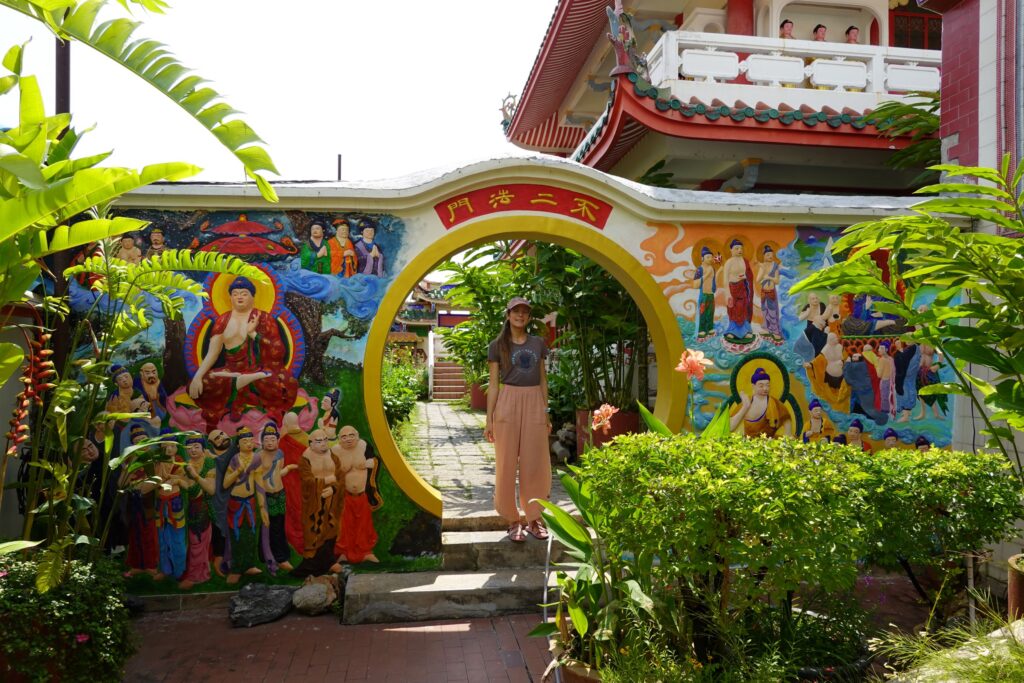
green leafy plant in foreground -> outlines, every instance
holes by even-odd
[[[30,297],[25,303],[37,318],[34,324],[13,323],[12,327],[27,334],[35,358],[50,358],[50,331],[60,322],[70,331],[69,347],[73,350],[62,367],[48,369],[50,391],[30,398],[27,393],[41,388],[28,383],[19,400],[32,403],[25,420],[24,443],[14,443],[3,458],[3,472],[11,456],[30,464],[28,478],[22,485],[27,505],[22,534],[23,541],[44,540],[45,546],[37,553],[38,567],[37,587],[44,592],[61,583],[73,558],[97,559],[101,555],[109,522],[104,513],[116,508],[115,501],[106,500],[108,477],[121,467],[126,474],[144,468],[151,476],[154,464],[167,456],[154,446],[160,438],[145,440],[113,457],[113,422],[136,418],[149,419],[150,413],[111,414],[105,411],[113,355],[122,344],[151,325],[150,304],[156,301],[165,319],[180,318],[185,296],[206,297],[201,284],[183,275],[180,271],[215,272],[243,275],[262,282],[268,278],[261,270],[229,255],[169,250],[135,265],[107,255],[109,245],[100,245],[99,253],[66,270],[67,277],[83,276],[89,281],[94,297],[90,310],[70,319],[60,299]],[[83,456],[86,435],[101,435],[99,499],[93,497],[92,483],[86,475],[90,465]],[[33,371],[31,362],[25,372]]]
[[[565,652],[561,661],[579,660],[597,669],[611,666],[637,620],[653,623],[652,643],[671,652],[679,665],[767,667],[776,653],[781,667],[850,665],[860,657],[864,629],[856,610],[833,599],[852,591],[863,559],[896,564],[901,557],[946,573],[962,554],[1010,537],[1021,514],[1023,485],[997,453],[984,456],[979,467],[972,467],[976,455],[945,450],[871,453],[829,443],[806,444],[792,439],[747,439],[733,434],[705,440],[690,434],[668,435],[653,433],[620,436],[606,446],[585,452],[581,466],[561,478],[584,523],[548,504],[543,514],[555,538],[566,546],[577,574],[559,573],[560,594],[554,623],[540,626],[535,633],[554,636]]]
[[[57,680],[82,683],[121,681],[125,664],[135,649],[129,614],[122,601],[122,579],[118,568],[110,561],[89,562],[75,561],[68,566],[67,579],[57,588],[41,595],[35,588],[36,567],[34,563],[9,556],[0,556],[0,628],[4,632],[0,644],[0,680],[48,681]]]
[[[270,156],[259,144],[262,140],[246,122],[235,117],[239,112],[222,100],[220,94],[209,86],[208,80],[197,75],[179,62],[165,45],[155,40],[135,37],[140,22],[121,16],[100,21],[101,13],[111,5],[104,0],[59,0],[55,1],[0,0],[0,5],[45,24],[61,40],[72,40],[99,52],[143,80],[170,99],[207,130],[241,162],[248,177],[255,181],[261,194],[268,201],[277,202],[276,192],[259,171],[278,173]],[[130,4],[147,11],[161,14],[168,5],[162,0],[118,0],[118,4],[128,10]],[[13,83],[8,77],[0,80],[0,95]]]
[[[895,169],[925,169],[914,182],[934,180],[939,174],[930,167],[941,162],[941,141],[938,136],[940,124],[940,97],[938,92],[912,92],[907,94],[906,99],[884,101],[865,118],[874,122],[880,134],[892,140],[909,137],[909,144],[891,155],[886,163]]]
[[[958,381],[923,387],[921,394],[955,394],[968,398],[983,423],[988,445],[1016,463],[1019,472],[1024,464],[1017,442],[1024,427],[1024,306],[1024,255],[1018,235],[1024,231],[1024,200],[1021,193],[1024,164],[1013,170],[1006,154],[999,169],[937,165],[931,169],[945,173],[947,181],[922,188],[917,193],[942,194],[912,206],[913,214],[860,223],[849,227],[833,247],[837,264],[811,274],[791,289],[792,294],[815,289],[871,295],[876,310],[905,319],[912,330],[901,337],[904,341],[931,346],[946,357]],[[952,222],[949,215],[964,221],[981,221],[1011,234],[1000,234],[982,225],[970,230]],[[872,255],[885,254],[889,276],[885,276]],[[925,288],[937,291],[933,299],[921,296]]]

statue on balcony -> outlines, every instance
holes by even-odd
[[[645,56],[639,52],[632,24],[632,16],[624,11],[621,0],[616,0],[615,7],[606,9],[611,29],[607,36],[612,44],[616,57],[616,66],[610,71],[610,76],[629,73],[635,73],[643,79],[649,81],[648,65]]]
[[[793,39],[793,32],[794,24],[790,19],[785,19],[780,23],[779,30],[779,38],[784,39]]]
[[[858,44],[859,40],[859,29],[855,26],[851,25],[845,30],[846,40],[846,44]]]
[[[817,24],[814,28],[812,32],[812,40],[818,42],[826,42],[826,37],[827,27],[822,24]]]

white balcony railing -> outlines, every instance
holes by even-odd
[[[784,103],[790,106],[807,105],[819,110],[826,106],[839,110],[846,107],[860,111],[874,108],[880,101],[898,99],[910,91],[938,91],[940,86],[941,51],[886,47],[683,31],[666,32],[647,57],[653,86],[671,89],[673,95],[684,102],[695,96],[706,103],[715,98],[728,102],[735,99],[753,103],[757,101],[775,107]]]

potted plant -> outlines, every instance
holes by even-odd
[[[591,496],[586,486],[570,473],[562,473],[559,479],[584,522],[580,524],[567,512],[547,501],[540,501],[544,508],[542,515],[553,536],[564,545],[575,569],[573,574],[561,570],[556,573],[559,595],[558,601],[547,606],[556,610],[553,622],[541,623],[529,635],[551,637],[553,657],[551,668],[558,667],[562,672],[562,680],[569,683],[601,680],[600,670],[612,659],[630,624],[628,614],[639,610],[649,618],[654,618],[654,604],[641,587],[650,583],[650,557],[622,558],[609,554],[607,545],[596,530]]]
[[[576,414],[578,449],[582,451],[590,430],[591,411],[604,404],[620,408],[611,418],[608,431],[593,435],[595,446],[618,434],[638,431],[640,424],[639,413],[627,407],[635,405],[645,384],[642,380],[647,370],[648,335],[645,322],[638,306],[622,285],[601,266],[574,250],[551,244],[537,243],[522,265],[533,273],[529,288],[540,308],[554,312],[558,335],[553,345],[560,356],[568,356],[577,373],[570,380],[578,384]]]

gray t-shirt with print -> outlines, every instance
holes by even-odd
[[[503,384],[514,386],[538,386],[540,382],[540,366],[547,354],[547,348],[543,339],[537,336],[529,335],[523,344],[511,343],[510,366],[501,378]],[[496,340],[490,343],[488,350],[488,362],[498,362],[500,371],[500,354]]]

